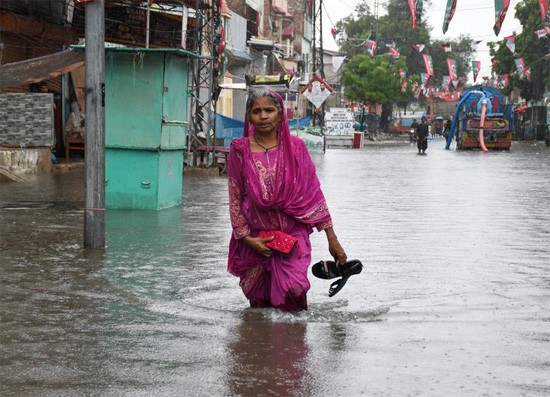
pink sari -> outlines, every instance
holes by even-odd
[[[240,278],[241,288],[253,307],[275,307],[287,311],[307,310],[306,294],[310,287],[307,275],[307,270],[311,260],[311,248],[309,238],[314,226],[321,230],[332,227],[332,221],[316,174],[314,165],[306,145],[301,139],[290,134],[282,98],[275,93],[283,110],[283,118],[278,127],[279,136],[277,149],[264,153],[254,153],[250,151],[249,137],[254,133],[253,127],[246,121],[242,138],[234,140],[231,145],[227,166],[231,219],[233,231],[229,247],[228,268],[230,273]],[[245,245],[242,239],[247,235],[256,236],[260,230],[280,230],[297,238],[299,244],[287,255],[275,252],[269,259],[258,254]]]

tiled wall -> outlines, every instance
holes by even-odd
[[[5,94],[0,94],[0,145],[17,145],[23,147],[50,147],[55,145],[53,101],[53,94],[25,93],[9,93]]]

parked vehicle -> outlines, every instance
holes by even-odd
[[[370,112],[366,112],[362,111],[355,111],[355,120],[354,127],[355,131],[362,131],[364,132],[371,131],[371,132],[379,128],[380,120],[380,116],[375,113]]]
[[[462,150],[476,149],[489,150],[509,150],[511,146],[513,126],[513,105],[504,103],[503,97],[499,90],[493,87],[479,86],[473,86],[463,92],[455,113],[450,133],[447,139],[447,150],[456,135],[457,149]]]
[[[412,124],[415,120],[419,124],[421,123],[421,119],[424,115],[424,113],[417,114],[413,114],[396,118],[394,119],[389,128],[389,133],[412,133],[416,132],[413,129]]]

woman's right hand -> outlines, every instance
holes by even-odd
[[[272,256],[273,250],[265,245],[265,244],[274,240],[274,236],[266,238],[247,236],[243,238],[244,243],[250,248],[257,253],[263,256],[268,258]]]

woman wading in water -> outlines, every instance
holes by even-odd
[[[246,107],[246,116],[243,137],[232,141],[227,163],[231,221],[233,230],[229,247],[228,268],[230,273],[240,278],[240,285],[251,306],[256,308],[273,307],[286,311],[296,311],[307,310],[307,293],[310,287],[307,271],[311,261],[311,248],[309,237],[315,228],[326,233],[330,253],[340,265],[348,259],[334,231],[331,217],[310,155],[306,145],[300,138],[291,135],[282,98],[272,90],[259,90],[250,94]],[[259,237],[260,231],[279,231],[291,236],[280,241],[298,240],[287,255],[265,245],[273,242],[274,237]]]

